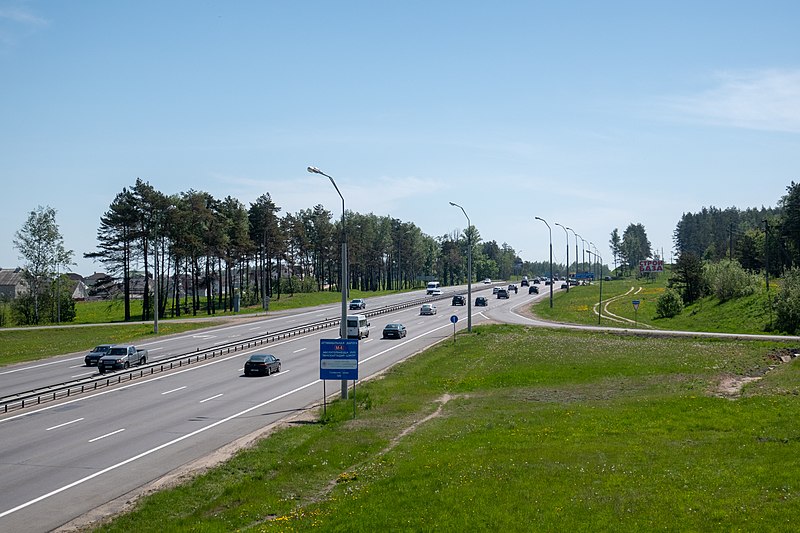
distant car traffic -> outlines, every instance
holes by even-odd
[[[84,361],[86,366],[97,366],[100,358],[107,354],[109,350],[113,345],[111,344],[102,344],[95,347],[85,356]]]
[[[430,291],[430,295],[435,296],[439,296],[443,294],[443,293],[441,289],[434,289]]]
[[[437,311],[436,306],[432,304],[428,303],[421,305],[420,311],[420,315],[435,315]]]
[[[399,339],[404,337],[408,334],[404,325],[400,323],[388,323],[384,328],[382,334],[382,338],[397,338]]]
[[[485,278],[483,281],[484,284],[490,284],[492,282],[490,278]]]
[[[506,289],[499,289],[497,292],[497,298],[500,299],[508,299],[509,297],[509,291]]]
[[[452,305],[459,305],[461,306],[466,305],[466,298],[462,295],[454,295],[452,299]]]
[[[534,285],[530,285],[529,288],[528,293],[531,294],[538,294],[539,292],[539,288]]]
[[[493,294],[495,294],[496,295],[500,289],[499,287],[493,287]]]
[[[365,309],[366,307],[366,303],[364,299],[353,299],[349,304],[349,308],[350,310],[354,310]]]
[[[480,296],[475,298],[475,306],[487,306],[488,304],[488,300],[486,297]]]
[[[507,289],[509,292],[514,291],[515,295],[518,291],[518,288],[516,284],[509,284]]]
[[[269,376],[271,374],[275,372],[280,372],[281,368],[281,364],[280,359],[270,354],[254,354],[245,362],[244,369],[244,374],[247,376],[254,374],[261,374]]]

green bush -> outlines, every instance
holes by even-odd
[[[793,268],[785,273],[783,277],[781,287],[776,296],[775,301],[776,321],[775,325],[778,330],[791,334],[795,334],[800,327],[800,269]]]
[[[704,274],[706,285],[710,288],[713,295],[722,302],[753,294],[758,286],[758,281],[756,277],[743,269],[738,261],[723,260],[715,263],[707,262],[704,266]]]
[[[657,299],[656,306],[656,312],[657,318],[672,318],[680,314],[683,309],[683,301],[679,292],[673,289],[668,289]]]

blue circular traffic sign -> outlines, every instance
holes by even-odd
[[[457,315],[453,315],[450,317],[450,321],[454,324],[457,323],[458,319],[458,317]]]

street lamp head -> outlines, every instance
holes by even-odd
[[[312,166],[308,166],[307,169],[308,172],[313,173],[322,174],[322,172],[316,167]]]
[[[452,206],[457,206],[459,205],[451,201],[448,203]]]

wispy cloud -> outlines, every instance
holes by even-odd
[[[26,9],[19,7],[0,7],[0,18],[10,22],[32,26],[44,26],[49,24],[49,21],[37,15]]]
[[[769,69],[765,70],[720,73],[715,76],[716,86],[695,95],[671,98],[667,99],[667,105],[672,111],[691,119],[717,125],[771,131],[800,132],[800,70]]]

